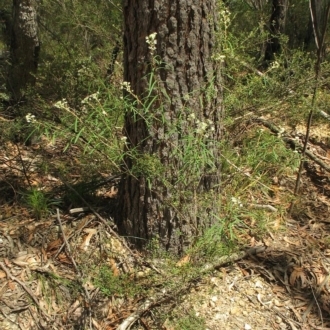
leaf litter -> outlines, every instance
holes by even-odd
[[[302,193],[297,202],[291,218],[286,218],[284,231],[282,225],[283,219],[279,217],[263,238],[253,235],[245,238],[252,247],[263,246],[264,251],[213,269],[181,291],[171,291],[164,287],[151,289],[153,273],[166,277],[171,275],[162,273],[162,260],[153,260],[147,267],[140,262],[143,257],[137,252],[132,253],[97,216],[85,209],[80,213],[62,212],[60,216],[63,226],[61,231],[54,211],[37,221],[28,209],[19,203],[18,191],[23,185],[32,184],[47,191],[54,191],[61,186],[61,180],[55,173],[41,174],[38,168],[43,156],[34,156],[38,149],[20,146],[22,158],[18,157],[16,147],[9,144],[0,148],[0,180],[5,184],[1,187],[0,242],[0,328],[5,330],[28,329],[124,329],[123,325],[133,329],[178,329],[178,322],[190,314],[203,321],[203,328],[211,330],[224,329],[330,329],[330,292],[329,281],[330,273],[329,206],[330,187],[329,173],[311,161],[306,165],[302,185]],[[94,281],[105,264],[114,276],[107,279],[114,282],[124,274],[128,283],[149,287],[128,295],[120,293],[120,288],[115,286],[108,295]],[[325,150],[318,131],[318,139],[310,150],[321,156],[324,162],[330,164],[329,147]],[[284,190],[279,178],[274,179],[276,206],[283,202],[282,195]],[[108,201],[116,197],[116,188],[112,185],[98,190],[97,195],[105,195]],[[194,261],[187,254],[176,263],[176,267],[181,268]],[[56,149],[53,145],[47,153],[56,154]],[[292,179],[286,178],[285,185],[292,186]],[[67,250],[63,236],[67,239],[71,252]],[[134,323],[128,324],[129,317],[134,319]],[[73,259],[77,265],[78,273],[73,264]],[[179,294],[174,297],[169,295],[174,292]],[[256,225],[248,217],[251,226]],[[59,153],[57,158],[66,157]],[[151,296],[159,297],[153,301]],[[112,225],[111,218],[106,219]]]

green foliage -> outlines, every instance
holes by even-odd
[[[120,40],[121,22],[120,2],[116,0],[110,2],[101,0],[96,2],[80,1],[64,1],[60,2],[44,1],[40,6],[40,24],[41,38],[47,47],[41,53],[40,78],[39,85],[48,95],[57,99],[66,99],[70,105],[75,107],[82,97],[92,90],[96,90],[100,78],[104,79],[107,70],[112,61],[111,54],[118,40]]]
[[[292,176],[299,164],[299,155],[287,147],[279,136],[274,135],[265,128],[250,125],[249,116],[265,116],[288,128],[304,121],[310,109],[314,83],[314,41],[306,45],[305,40],[309,18],[308,2],[304,0],[291,1],[289,9],[286,34],[280,36],[281,53],[275,55],[275,61],[266,66],[264,62],[264,52],[269,33],[271,1],[219,1],[220,27],[216,42],[219,49],[211,56],[222,66],[225,116],[224,121],[225,134],[221,143],[213,141],[214,123],[197,117],[193,109],[183,105],[174,121],[165,111],[173,96],[166,94],[156,78],[159,69],[165,70],[161,58],[150,56],[151,73],[146,77],[147,90],[143,98],[136,96],[127,82],[122,83],[121,49],[116,63],[113,57],[115,48],[121,43],[121,1],[88,0],[55,1],[45,0],[40,3],[39,11],[42,46],[36,86],[26,91],[26,102],[16,107],[8,106],[8,94],[4,87],[6,62],[0,63],[0,112],[18,117],[9,122],[0,120],[1,144],[10,140],[28,142],[45,138],[62,151],[79,159],[79,167],[53,158],[51,162],[46,159],[41,164],[42,173],[47,174],[54,169],[64,177],[70,178],[73,167],[84,181],[74,185],[75,190],[94,206],[94,186],[88,184],[100,173],[116,173],[128,170],[132,176],[145,178],[150,189],[157,190],[158,183],[170,191],[163,205],[172,207],[182,218],[195,220],[196,234],[188,252],[194,262],[178,267],[175,258],[160,247],[160,238],[155,235],[145,246],[149,256],[160,261],[164,275],[143,286],[128,275],[117,275],[104,264],[94,271],[93,283],[104,295],[130,297],[143,293],[156,284],[173,288],[201,275],[202,263],[234,252],[242,246],[250,244],[249,238],[262,239],[276,217],[280,221],[287,205],[277,206],[277,213],[252,207],[256,204],[269,204],[275,194],[274,181],[279,177]],[[132,149],[122,132],[124,116],[132,113],[135,120],[144,119],[149,136],[141,141],[141,145],[151,142],[152,146],[175,141],[169,154],[163,155],[167,163],[156,153],[140,152],[140,145]],[[44,218],[58,202],[46,192],[37,188],[31,188],[23,194],[23,200],[38,220]],[[82,291],[80,284],[53,276],[49,272],[47,280],[43,274],[38,275],[44,294],[59,301],[66,296],[55,288],[63,286],[77,297]],[[318,85],[316,108],[329,113],[330,63],[325,60],[322,66],[323,75]],[[221,162],[221,193],[200,192],[201,179],[215,170]],[[192,312],[176,320],[175,329],[185,330],[206,329],[205,321]],[[63,201],[81,207],[81,198],[68,189],[63,196]],[[216,89],[211,84],[203,89],[206,100],[211,103]],[[231,133],[241,122],[244,129],[242,134]],[[213,205],[219,205],[218,214],[208,214]],[[149,36],[148,43],[153,56],[153,37]],[[125,168],[127,156],[132,162],[132,168]],[[0,52],[7,49],[3,39],[0,43]],[[10,9],[13,1],[5,0],[5,8]],[[208,223],[211,216],[217,220],[212,226]],[[214,159],[214,150],[219,150],[219,159]],[[323,117],[317,116],[318,123],[324,122]],[[110,65],[115,70],[109,78]],[[191,93],[184,96],[185,101],[192,97]],[[84,273],[88,276],[91,269],[85,269]],[[288,192],[288,201],[293,196]],[[329,245],[329,239],[323,243]]]
[[[121,275],[119,276],[114,274],[110,268],[106,266],[101,266],[97,274],[94,279],[94,285],[99,288],[102,293],[108,296],[114,296],[112,295],[121,296],[134,296],[136,293],[141,292],[142,288],[129,277],[129,275]]]
[[[281,137],[276,136],[265,130],[260,129],[254,132],[243,141],[243,145],[240,152],[240,156],[238,159],[238,165],[247,167],[251,169],[251,174],[259,178],[262,176],[271,178],[276,175],[281,175],[284,173],[290,175],[299,166],[299,158],[298,154],[287,148],[281,138]]]
[[[134,163],[132,167],[131,172],[134,176],[139,177],[141,177],[139,176],[145,177],[148,182],[150,188],[153,181],[158,178],[161,179],[162,175],[164,172],[164,167],[158,157],[148,154],[144,154],[140,155],[138,154],[134,159]]]
[[[72,299],[78,298],[84,290],[79,283],[75,280],[71,280],[61,277],[56,274],[52,272],[47,272],[46,275],[42,273],[35,272],[33,274],[39,283],[42,294],[45,298],[48,305],[51,305],[54,298],[57,304],[62,304],[67,298],[68,291],[69,291]]]
[[[192,253],[202,259],[203,261],[212,259],[217,256],[229,255],[232,252],[238,247],[236,240],[237,240],[236,236],[233,231],[236,225],[242,221],[237,218],[237,214],[233,213],[233,212],[226,217],[219,219],[218,223],[209,228],[206,229],[201,237],[197,241],[192,249]]]
[[[48,194],[37,188],[32,187],[27,191],[23,194],[23,197],[24,201],[28,208],[32,210],[34,216],[38,219],[40,219],[50,213],[51,206],[58,205],[58,201],[51,199],[48,195]]]
[[[197,316],[192,312],[189,312],[187,316],[181,317],[183,318],[178,319],[174,329],[177,330],[194,330],[201,329],[199,330],[205,329],[206,326],[205,319]]]
[[[123,115],[122,108],[118,95],[112,94],[109,88],[106,94],[104,90],[89,94],[80,101],[80,106],[75,108],[70,107],[66,100],[59,101],[54,105],[58,113],[58,117],[62,125],[65,129],[65,135],[68,140],[65,150],[73,144],[82,144],[85,154],[93,155],[93,158],[97,152],[97,156],[103,158],[108,162],[109,166],[116,168],[122,157],[121,153],[124,143],[121,139],[120,127]],[[55,130],[57,135],[59,132]]]
[[[172,99],[163,89],[157,80],[158,70],[165,69],[161,59],[154,56],[155,47],[153,34],[148,37],[151,71],[146,78],[147,91],[141,99],[135,95],[127,82],[122,82],[122,66],[113,61],[113,52],[116,46],[120,46],[122,13],[120,1],[46,1],[40,3],[39,9],[42,46],[40,57],[37,85],[26,92],[26,103],[12,111],[21,117],[9,123],[1,121],[2,140],[28,141],[44,137],[63,147],[63,153],[71,151],[73,145],[79,145],[80,174],[87,178],[98,172],[120,172],[125,170],[125,157],[130,156],[133,166],[128,170],[136,177],[145,176],[150,189],[155,181],[171,191],[170,197],[163,203],[172,207],[181,215],[191,214],[203,224],[207,224],[206,210],[214,203],[221,203],[219,214],[212,215],[218,219],[216,224],[195,240],[196,250],[210,256],[228,252],[237,242],[237,228],[246,228],[241,214],[261,220],[265,211],[245,213],[239,205],[238,200],[245,206],[250,202],[251,194],[270,195],[269,186],[273,177],[292,174],[298,164],[299,157],[285,146],[280,137],[261,129],[257,130],[252,129],[241,138],[231,137],[234,141],[214,142],[212,136],[216,124],[196,117],[193,109],[183,106],[175,120],[170,119],[165,109]],[[269,37],[269,19],[272,8],[270,2],[240,1],[219,2],[220,28],[217,37],[217,51],[211,56],[222,66],[224,95],[224,105],[226,112],[224,123],[229,136],[238,119],[244,119],[251,115],[261,115],[281,118],[282,125],[294,126],[304,120],[310,108],[314,74],[314,54],[306,51],[304,40],[309,19],[309,12],[306,0],[297,0],[289,6],[287,32],[280,37],[281,53],[275,55],[275,61],[266,67],[263,58],[265,46]],[[139,147],[131,148],[122,133],[124,115],[133,113],[135,120],[144,119],[153,144],[180,140],[172,145],[167,164],[162,163],[158,154],[140,152]],[[215,170],[220,160],[223,179],[221,197],[198,192],[201,179]],[[35,188],[27,193],[26,201],[38,218],[48,213],[51,203],[47,195]],[[325,61],[322,65],[323,76],[319,86],[318,109],[328,111],[329,64]],[[43,170],[47,171],[54,166],[65,177],[71,170],[65,163],[47,164],[43,162]],[[208,101],[212,100],[216,90],[210,83],[203,91]],[[70,191],[66,196],[69,202],[77,205],[82,201]],[[3,111],[8,100],[6,91],[0,90]],[[86,195],[86,185],[77,185],[76,189],[80,195]],[[221,160],[214,159],[214,150],[221,150]],[[114,65],[114,72],[110,79],[107,74],[110,65]],[[260,232],[266,223],[258,220]],[[10,9],[11,1],[5,0],[5,8]],[[184,96],[185,101],[192,97],[193,92]],[[27,123],[28,114],[36,117]],[[148,137],[140,143],[149,143]],[[313,42],[307,46],[313,50]],[[2,40],[1,49],[6,47]]]

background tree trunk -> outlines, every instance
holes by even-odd
[[[37,71],[40,46],[38,35],[38,30],[36,6],[37,5],[35,0],[13,0],[13,20],[10,46],[11,64],[9,72],[7,88],[12,94],[13,100],[17,102],[22,98],[24,90],[29,85],[33,86],[36,80],[35,75]]]
[[[266,47],[265,56],[265,61],[274,61],[274,54],[279,53],[281,49],[280,38],[279,39],[280,34],[284,33],[285,29],[286,17],[288,4],[288,0],[272,0],[272,13],[270,19],[270,37]]]
[[[158,92],[158,96],[149,111],[137,116],[131,111],[126,115],[125,128],[128,144],[128,155],[125,160],[128,172],[122,180],[119,191],[119,205],[117,223],[120,232],[133,238],[134,243],[140,246],[155,238],[161,246],[176,253],[182,252],[201,231],[205,227],[210,226],[216,220],[219,194],[219,159],[217,143],[220,139],[222,108],[222,90],[220,84],[219,66],[211,59],[212,53],[216,48],[215,31],[218,22],[216,0],[161,0],[153,2],[146,0],[126,0],[124,4],[124,80],[130,83],[134,93],[141,100],[147,101],[149,75],[155,62],[146,42],[146,37],[157,32],[155,55],[161,61],[160,68],[155,71],[155,80]],[[193,132],[189,119],[193,117],[213,124],[204,148],[194,150],[195,156],[203,157],[201,174],[193,172],[194,160],[190,166],[187,157],[191,143],[186,137]],[[198,198],[203,194],[203,204]],[[198,155],[206,150],[207,155]],[[154,90],[149,99],[156,93]],[[187,181],[181,180],[184,175]]]
[[[5,44],[9,46],[11,37],[10,36],[12,23],[12,19],[11,14],[9,11],[5,10],[0,10],[0,18],[1,34],[1,38],[4,42]]]
[[[330,4],[330,0],[309,0],[310,8],[310,18],[308,26],[308,30],[306,34],[305,41],[305,47],[308,49],[312,42],[313,41],[315,45],[317,50],[322,53],[322,57],[324,57],[326,48],[326,44],[324,44],[323,48],[319,49],[320,44],[322,44],[321,39],[327,28],[326,24],[328,12],[327,11]]]

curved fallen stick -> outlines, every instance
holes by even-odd
[[[158,306],[163,302],[173,299],[179,295],[182,292],[189,288],[190,285],[203,275],[223,266],[229,263],[232,263],[240,260],[246,257],[260,253],[266,250],[266,246],[260,246],[252,248],[245,251],[242,251],[221,257],[213,263],[210,263],[204,266],[204,267],[198,275],[188,281],[184,286],[180,285],[179,288],[174,289],[170,291],[165,291],[154,297],[150,297],[141,304],[139,306],[136,311],[129,316],[118,326],[116,330],[127,330],[145,313],[153,307]]]

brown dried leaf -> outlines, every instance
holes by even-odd
[[[16,287],[16,283],[12,281],[8,281],[8,286],[10,289],[10,290],[14,291]]]
[[[62,244],[62,242],[63,242],[61,238],[58,239],[53,241],[48,244],[46,249],[47,253],[49,253],[51,255],[56,253],[58,249]]]
[[[104,197],[113,198],[117,198],[118,188],[114,186],[109,190],[109,191],[102,195],[106,196]]]
[[[114,259],[110,258],[112,259],[109,259],[109,261],[110,267],[112,271],[114,276],[119,276],[120,274],[120,272]]]
[[[327,276],[323,273],[321,269],[317,268],[314,268],[313,267],[312,272],[314,275],[316,279],[316,284],[318,285],[322,285],[320,284],[324,282],[322,281],[325,281]]]
[[[63,263],[70,264],[71,266],[72,262],[71,259],[68,257],[66,253],[60,253],[58,256],[58,260]]]
[[[97,230],[93,228],[88,228],[84,229],[84,232],[89,234],[85,237],[84,236],[83,242],[80,246],[79,248],[86,251],[88,248],[89,247],[91,238],[97,233]]]
[[[304,287],[307,283],[307,279],[305,274],[303,268],[299,267],[294,267],[294,268],[290,276],[289,282],[291,286],[295,286],[294,285],[300,278],[301,282],[301,286]]]
[[[188,263],[189,263],[190,259],[190,255],[186,255],[177,262],[176,266],[180,267]]]

